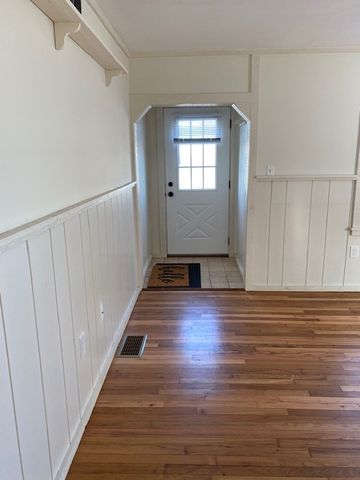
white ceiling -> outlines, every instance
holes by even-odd
[[[96,0],[124,42],[131,54],[154,53],[164,53],[229,52],[245,50],[257,50],[337,48],[360,48],[360,0]]]

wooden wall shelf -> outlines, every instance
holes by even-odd
[[[109,49],[88,24],[83,16],[73,5],[69,0],[31,0],[35,5],[54,22],[54,33],[55,49],[60,50],[64,47],[64,43],[67,36],[71,38],[100,65],[105,69],[105,82],[107,86],[110,85],[112,78],[117,75],[128,73],[122,63]]]

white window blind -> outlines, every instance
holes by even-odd
[[[218,145],[221,141],[220,122],[216,117],[177,117],[174,139],[177,149],[178,180],[179,190],[215,190],[217,177],[217,155]]]
[[[219,122],[216,117],[208,118],[182,118],[184,117],[176,119],[176,125],[174,143],[219,143],[221,140]]]

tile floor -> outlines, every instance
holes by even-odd
[[[201,280],[202,288],[244,288],[243,279],[238,269],[235,259],[224,257],[169,257],[167,258],[154,258],[147,272],[144,283],[144,287],[146,288],[153,265],[157,263],[201,263]]]

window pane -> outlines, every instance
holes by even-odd
[[[201,120],[192,120],[191,123],[191,138],[203,138],[203,121]]]
[[[179,140],[180,139],[184,140],[195,139],[213,139],[221,137],[221,132],[218,120],[217,118],[178,118],[176,121],[175,139]]]
[[[179,120],[178,123],[178,137],[181,138],[191,138],[191,125],[190,120]]]
[[[217,124],[217,119],[213,118],[214,119],[209,118],[211,119],[204,119],[204,138],[216,138],[217,134],[217,129],[218,131]]]
[[[178,169],[179,175],[179,190],[190,190],[191,188],[191,169],[189,168],[180,168]]]
[[[215,189],[216,187],[216,168],[210,167],[206,168],[204,168],[204,189]]]
[[[203,189],[203,168],[192,168],[192,189]]]
[[[192,157],[192,166],[195,167],[202,167],[203,165],[203,144],[193,144],[191,145]]]
[[[190,167],[191,162],[190,149],[191,148],[190,144],[184,144],[178,146],[179,164],[180,167]]]
[[[216,150],[217,146],[214,144],[204,144],[204,165],[207,166],[216,166]]]

